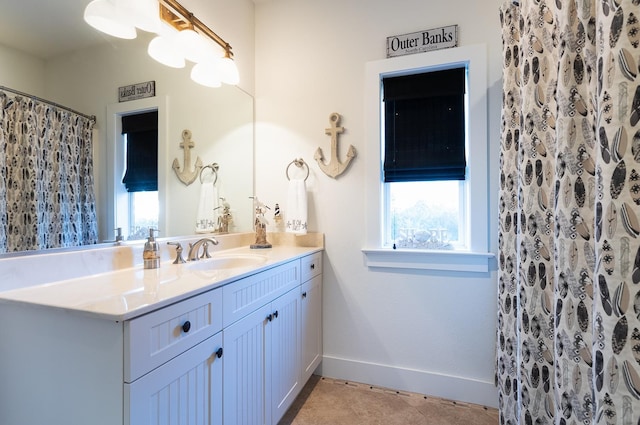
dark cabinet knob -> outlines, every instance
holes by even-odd
[[[188,333],[191,328],[191,324],[190,321],[187,320],[182,326],[182,330],[184,333]]]
[[[278,311],[276,310],[273,314],[275,319],[276,318],[278,317]]]
[[[266,318],[267,321],[270,322],[273,320],[273,315],[271,314],[269,314]]]
[[[221,358],[223,354],[223,349],[221,346],[215,353],[215,354],[217,358]]]
[[[307,292],[303,292],[302,294],[302,298],[306,298],[307,296]]]
[[[310,266],[311,270],[314,270],[315,268],[315,264],[311,264]]]

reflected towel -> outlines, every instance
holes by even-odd
[[[290,233],[301,234],[307,234],[307,197],[305,179],[295,179],[291,178],[289,184],[287,202],[287,210],[286,231]]]
[[[195,226],[195,233],[207,233],[214,232],[217,228],[219,212],[219,202],[218,191],[213,182],[204,182],[201,186],[199,203],[198,208]]]

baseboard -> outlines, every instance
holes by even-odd
[[[498,403],[497,390],[493,382],[487,382],[471,379],[422,371],[339,358],[325,355],[321,365],[317,371],[320,375],[337,379],[369,384],[397,390],[417,393],[435,397],[476,404],[497,408]]]

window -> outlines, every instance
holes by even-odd
[[[389,246],[395,249],[441,249],[445,250],[464,249],[467,242],[465,221],[466,223],[466,181],[452,180],[437,181],[418,181],[386,183],[384,193],[386,207],[384,211],[385,223],[384,246]]]
[[[129,219],[130,227],[128,239],[133,240],[148,238],[149,233],[148,228],[158,229],[159,204],[158,191],[129,192]]]
[[[167,145],[167,110],[168,98],[164,96],[153,97],[111,104],[107,106],[104,134],[104,141],[101,155],[105,156],[106,160],[103,164],[106,168],[106,184],[102,193],[97,196],[104,201],[105,208],[101,208],[98,212],[98,219],[100,227],[100,236],[107,240],[112,240],[117,228],[121,228],[125,239],[132,239],[133,235],[129,234],[131,228],[136,226],[130,224],[140,216],[140,208],[129,208],[135,204],[147,205],[146,201],[141,201],[137,198],[150,194],[143,192],[128,192],[122,181],[126,171],[126,141],[122,129],[122,117],[152,112],[157,112],[157,164],[164,164],[169,163]],[[167,167],[160,167],[156,166],[157,174],[157,227],[162,232],[166,232],[167,226]],[[147,238],[148,233],[142,236]]]
[[[122,181],[128,195],[128,239],[133,240],[146,238],[149,233],[149,228],[158,228],[158,213],[159,209],[158,196],[158,111],[147,112],[122,116],[122,133],[125,146],[125,171]]]
[[[383,78],[384,139],[383,143],[384,217],[384,246],[412,249],[465,249],[467,239],[465,222],[467,210],[464,200],[466,192],[466,67],[455,67],[450,69]]]
[[[487,272],[492,254],[487,252],[489,240],[487,137],[487,80],[486,45],[476,45],[441,50],[392,58],[368,63],[366,67],[365,86],[366,166],[366,245],[363,249],[368,267],[424,269],[470,272]],[[464,103],[467,118],[462,126],[466,135],[464,149],[464,178],[460,175],[461,165],[459,155],[454,155],[458,163],[452,165],[453,172],[440,177],[418,178],[410,177],[404,181],[385,181],[386,143],[386,106],[384,100],[384,81],[391,78],[434,73],[452,69],[463,69],[466,76]],[[430,211],[448,208],[458,213],[448,214],[447,220],[455,219],[458,230],[450,230],[448,223],[433,217],[430,224],[419,224],[424,231],[405,223],[402,212],[416,202],[417,208],[408,208],[420,220],[428,218]],[[421,246],[393,246],[393,241],[403,237],[406,243],[422,240],[432,241]],[[426,202],[411,197],[421,193],[428,197]],[[434,197],[442,201],[435,206]]]

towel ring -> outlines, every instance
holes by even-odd
[[[213,176],[214,174],[214,179],[213,184],[215,185],[217,181],[218,175],[217,170],[218,172],[219,167],[217,163],[212,163],[214,164],[207,165],[203,167],[200,171],[200,179],[201,183],[204,183],[203,178],[203,171],[205,171],[205,169],[211,169]]]
[[[288,180],[291,180],[289,176],[289,169],[291,165],[295,165],[296,167],[301,168],[305,166],[307,171],[306,175],[304,179],[306,181],[309,175],[309,168],[306,162],[301,158],[299,159],[295,159],[289,163],[286,169],[286,176]]]

